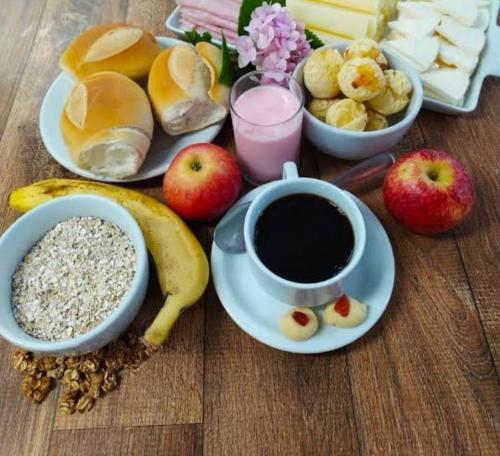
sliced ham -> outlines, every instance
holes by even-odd
[[[186,7],[181,9],[181,17],[186,20],[195,24],[204,25],[202,24],[207,24],[212,26],[221,28],[227,31],[237,32],[237,23],[224,18],[220,17],[208,12],[190,8]]]
[[[227,19],[237,24],[241,3],[242,0],[177,0],[177,3],[181,8],[186,7],[213,14],[221,18]]]
[[[177,3],[180,7],[180,21],[184,29],[190,30],[194,28],[201,33],[208,31],[215,39],[221,39],[223,32],[229,43],[235,43],[238,37],[237,28],[238,18],[242,0],[177,0]]]
[[[200,34],[207,31],[211,34],[213,38],[221,40],[222,36],[222,32],[223,30],[226,39],[229,43],[234,44],[238,37],[237,33],[228,30],[224,30],[219,27],[214,26],[209,24],[196,24],[186,19],[181,17],[181,23],[186,30],[192,30],[194,27]]]

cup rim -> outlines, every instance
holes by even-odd
[[[283,71],[275,70],[254,70],[243,75],[239,78],[236,81],[231,87],[229,97],[229,104],[231,113],[239,119],[250,125],[261,128],[274,127],[285,124],[298,116],[303,110],[305,103],[305,95],[303,87],[294,75]],[[282,75],[291,80],[296,86],[300,94],[299,107],[291,116],[284,120],[273,124],[261,124],[250,121],[240,115],[235,108],[233,101],[233,92],[240,81],[255,75],[262,75],[266,73],[270,73]]]
[[[263,272],[270,278],[285,286],[299,290],[308,291],[313,290],[338,283],[351,273],[358,264],[364,254],[366,242],[366,227],[364,219],[358,207],[348,193],[332,184],[318,179],[302,177],[278,181],[260,194],[255,199],[251,204],[245,218],[244,227],[244,238],[247,252],[251,259],[259,268]],[[276,274],[267,267],[260,259],[255,249],[253,239],[250,239],[250,216],[256,211],[259,204],[269,192],[273,191],[280,187],[292,186],[300,182],[308,182],[332,191],[344,192],[352,211],[358,220],[359,232],[360,236],[354,238],[354,242],[353,253],[347,265],[339,273],[328,279],[323,281],[311,283],[303,283],[290,281]],[[353,215],[345,214],[353,227],[354,227]],[[302,192],[324,197],[311,189],[313,191]],[[328,198],[332,203],[336,204],[334,198]],[[270,203],[260,210],[261,213]],[[284,196],[281,196],[270,202],[273,202]],[[287,194],[290,195],[294,194],[294,191]]]
[[[48,201],[22,215],[6,230],[0,238],[0,249],[4,246],[10,236],[14,236],[20,225],[33,222],[39,214],[45,212],[52,207],[58,205],[64,207],[79,201],[90,201],[95,204],[108,206],[109,210],[119,214],[122,218],[131,224],[128,229],[120,227],[128,236],[136,251],[136,270],[129,289],[115,310],[92,329],[82,335],[71,338],[53,341],[36,338],[27,333],[14,318],[15,325],[23,332],[23,336],[18,336],[12,333],[4,324],[0,322],[0,334],[12,344],[38,353],[63,353],[71,350],[75,350],[94,340],[101,335],[106,333],[109,328],[114,325],[129,308],[133,302],[134,298],[147,278],[148,270],[148,254],[143,234],[136,220],[128,210],[109,198],[88,194],[80,194],[61,197]],[[54,222],[51,226],[55,226],[58,222]],[[9,298],[9,305],[12,305]]]

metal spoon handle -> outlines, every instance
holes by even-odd
[[[395,162],[395,157],[390,153],[384,153],[363,161],[352,168],[335,176],[330,182],[340,188],[350,188],[382,174]]]

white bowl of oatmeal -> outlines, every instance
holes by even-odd
[[[147,249],[140,227],[130,213],[120,205],[106,198],[90,195],[76,195],[56,199],[39,206],[21,217],[4,233],[0,240],[0,335],[16,346],[37,353],[64,355],[78,355],[97,350],[114,340],[127,329],[139,310],[147,290],[149,269]]]

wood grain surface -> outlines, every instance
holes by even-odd
[[[369,334],[349,347],[329,354],[312,356],[285,354],[260,344],[238,328],[223,309],[211,284],[201,301],[183,314],[163,351],[144,364],[135,374],[126,374],[119,389],[98,403],[90,413],[66,417],[56,414],[57,390],[42,404],[34,407],[22,398],[19,375],[12,367],[13,347],[0,339],[0,455],[284,455],[495,455],[500,453],[500,271],[499,216],[500,80],[486,80],[478,110],[470,116],[454,117],[423,111],[405,139],[395,148],[397,153],[423,147],[440,148],[450,151],[470,169],[477,185],[478,201],[473,215],[452,233],[429,239],[404,231],[385,211],[378,181],[356,191],[382,221],[391,239],[396,256],[397,278],[393,298],[383,318]],[[74,36],[92,24],[115,21],[127,21],[144,26],[158,35],[168,34],[163,22],[176,3],[170,0],[1,0],[0,27],[0,196],[0,233],[19,216],[7,207],[7,196],[13,188],[47,177],[73,177],[50,157],[39,139],[38,116],[44,94],[58,72],[57,59]],[[351,165],[322,155],[304,140],[301,161],[302,174],[327,179]],[[144,329],[163,301],[154,276],[143,309],[133,325]],[[155,197],[161,197],[161,178],[133,186]],[[213,226],[195,226],[195,233],[209,253]],[[231,127],[228,121],[215,143],[234,150]]]

